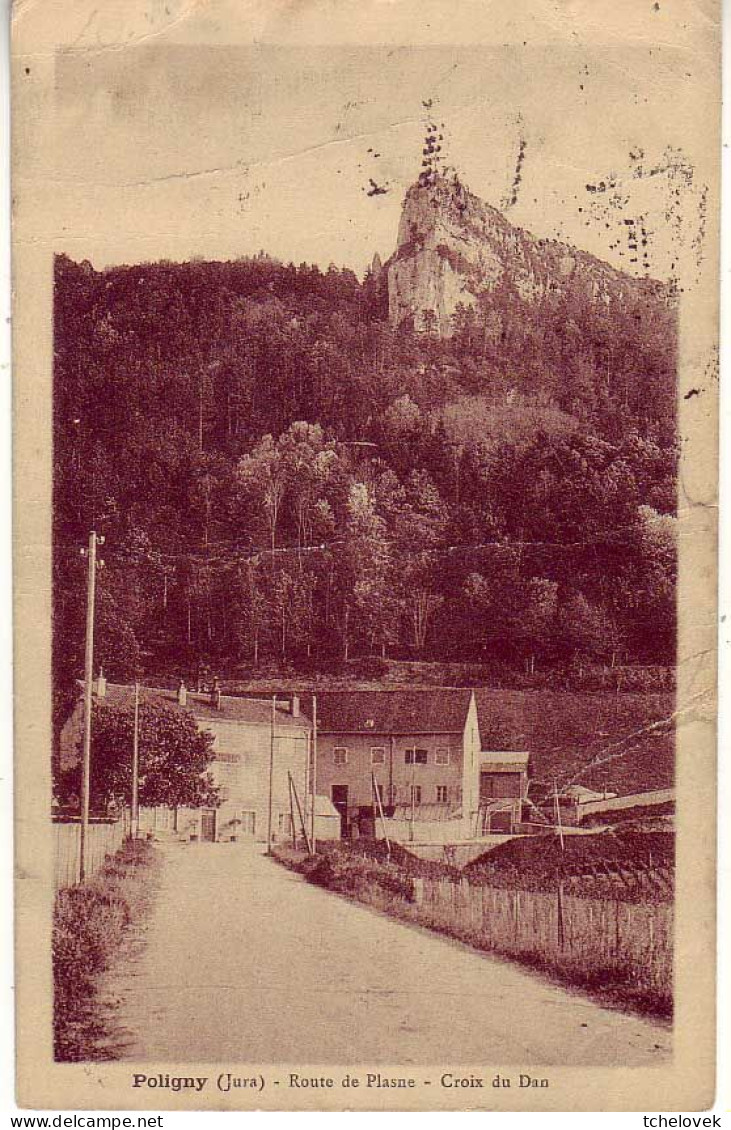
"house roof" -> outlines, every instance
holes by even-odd
[[[563,797],[582,803],[615,798],[617,794],[613,792],[599,792],[577,784],[573,784],[562,790]]]
[[[318,732],[323,733],[404,734],[431,734],[440,733],[461,734],[464,730],[472,693],[470,689],[435,688],[428,690],[393,690],[359,691],[348,690],[317,693]]]
[[[526,769],[531,755],[527,752],[517,751],[481,751],[480,756],[480,768],[492,771],[513,771]]]
[[[271,726],[271,699],[258,699],[221,695],[220,708],[212,703],[208,694],[199,694],[188,691],[185,708],[179,705],[176,691],[162,688],[152,688],[140,686],[140,700],[155,700],[175,708],[188,710],[200,721],[227,721],[260,726]],[[275,714],[276,728],[310,729],[310,723],[305,715],[293,716],[290,711],[278,705]],[[111,703],[131,706],[134,700],[134,686],[107,683],[105,698]]]

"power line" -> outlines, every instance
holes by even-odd
[[[223,565],[233,565],[267,556],[297,555],[323,552],[349,542],[345,536],[310,545],[270,546],[249,546],[238,551],[231,543],[212,543],[216,545],[226,546],[226,550],[217,552],[189,550],[178,553],[167,553],[157,550],[135,554],[133,559],[125,555],[124,550],[117,556],[120,563],[133,566],[145,563],[161,566],[168,562],[185,562],[202,566]],[[529,548],[569,551],[594,547],[600,544],[611,544],[618,547],[631,546],[634,542],[627,540],[616,540],[615,535],[637,528],[630,525],[613,527],[592,537],[575,541],[526,539],[514,540],[497,539],[475,543],[462,543],[444,546],[431,546],[410,552],[425,556],[445,556],[454,554],[493,550],[506,553]],[[395,548],[402,548],[403,540],[385,537],[379,539],[381,544]],[[72,552],[71,546],[61,546],[56,549],[61,552]]]

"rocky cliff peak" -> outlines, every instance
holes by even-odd
[[[459,307],[489,309],[492,300],[510,294],[513,303],[534,307],[545,299],[578,298],[582,306],[626,301],[642,292],[645,297],[667,302],[670,288],[653,280],[632,278],[589,254],[553,240],[537,238],[510,223],[503,214],[468,191],[455,175],[439,175],[421,179],[406,192],[399,228],[396,252],[386,265],[388,276],[389,318],[394,325],[413,318],[414,327],[447,336],[454,331],[454,315]]]

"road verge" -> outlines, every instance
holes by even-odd
[[[342,842],[328,847],[311,857],[304,852],[282,845],[273,850],[275,859],[317,885],[395,917],[438,932],[483,951],[495,953],[533,969],[555,982],[583,991],[605,1005],[666,1021],[672,1017],[672,907],[579,898],[522,889],[495,888],[473,883],[450,867],[419,861],[412,867],[403,848],[398,848],[397,859],[376,858]]]
[[[149,909],[156,884],[159,856],[152,844],[139,840],[126,842],[89,881],[59,891],[55,899],[52,944],[54,991],[54,1056],[57,1061],[82,1061],[113,1058],[104,1044],[110,1033],[99,1001],[99,978],[110,966],[127,938],[131,927],[142,920]]]

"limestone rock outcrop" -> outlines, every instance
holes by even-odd
[[[583,308],[588,304],[635,303],[643,300],[668,302],[671,288],[653,279],[630,277],[591,255],[560,242],[538,238],[511,224],[501,213],[468,191],[455,177],[438,176],[429,183],[416,183],[406,193],[400,224],[396,251],[387,264],[389,319],[395,326],[412,317],[415,328],[449,336],[453,331],[457,306],[490,308],[490,297],[510,296],[511,302],[534,307],[544,299],[575,298]]]

